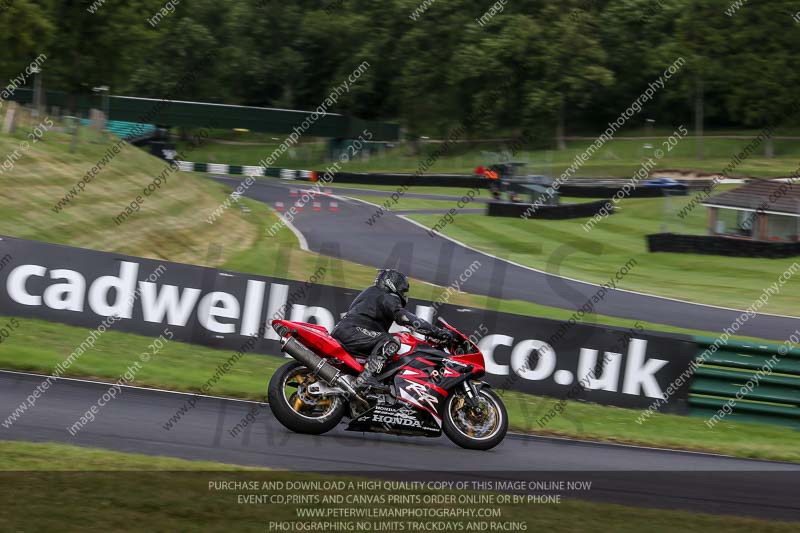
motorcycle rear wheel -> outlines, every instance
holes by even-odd
[[[444,433],[456,444],[466,449],[483,450],[488,450],[498,445],[505,437],[508,427],[508,415],[501,398],[493,391],[487,388],[482,388],[479,393],[479,411],[469,406],[465,393],[454,393],[450,395],[445,403],[442,419]]]
[[[294,432],[306,434],[321,434],[329,431],[338,425],[347,410],[347,404],[343,397],[337,395],[325,396],[312,396],[307,391],[305,387],[319,379],[310,373],[309,369],[298,362],[292,361],[282,366],[273,375],[268,386],[268,400],[270,408],[276,418],[286,427]]]

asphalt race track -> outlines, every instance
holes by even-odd
[[[40,442],[58,442],[123,451],[293,470],[331,472],[402,479],[539,480],[592,480],[592,490],[575,497],[624,504],[754,516],[770,519],[800,520],[800,465],[729,458],[720,456],[510,434],[502,444],[488,452],[462,450],[445,439],[404,438],[385,435],[350,433],[339,428],[324,436],[308,436],[291,433],[276,421],[266,405],[251,402],[205,397],[169,431],[163,426],[192,395],[129,387],[100,410],[96,418],[73,437],[67,430],[109,388],[108,384],[59,378],[22,417],[9,428],[0,427],[0,439]],[[30,394],[44,376],[0,371],[0,405],[4,413],[11,411]],[[253,408],[257,414],[255,422],[233,437],[229,432]]]
[[[317,196],[314,201],[320,201],[319,210],[314,210],[313,202],[308,202],[294,218],[293,224],[302,235],[311,251],[376,267],[397,267],[415,278],[443,286],[451,285],[476,259],[481,265],[461,287],[462,291],[504,299],[515,299],[576,311],[598,291],[599,286],[520,266],[460,245],[390,212],[386,212],[371,224],[366,223],[377,212],[377,206],[340,196]],[[609,291],[595,309],[595,313],[634,320],[640,320],[686,328],[720,332],[731,325],[742,312],[733,310],[620,290]],[[290,180],[268,179],[259,180],[246,190],[245,195],[273,206],[280,201],[287,210],[298,200],[298,191],[309,187],[309,183]],[[736,334],[783,341],[800,326],[800,318],[761,314],[744,323]],[[548,259],[547,272],[557,273],[562,260],[579,251],[566,244]],[[371,195],[389,197],[392,193],[336,188],[332,194],[348,190]],[[235,187],[242,179],[216,176],[217,181]],[[407,197],[432,196],[420,195],[408,192]],[[602,253],[600,244],[596,253]]]

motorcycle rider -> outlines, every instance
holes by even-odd
[[[354,299],[344,317],[334,328],[331,335],[339,341],[348,352],[355,353],[370,354],[362,372],[355,381],[356,391],[379,385],[374,375],[381,372],[385,363],[400,349],[400,343],[388,332],[393,322],[417,331],[425,335],[443,340],[452,338],[449,330],[437,327],[422,319],[407,310],[409,284],[408,279],[403,273],[393,269],[384,269],[378,271],[374,284],[363,291]]]

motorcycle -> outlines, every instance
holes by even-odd
[[[420,339],[408,332],[393,333],[402,346],[385,364],[376,377],[380,385],[360,392],[354,384],[367,359],[367,354],[351,354],[320,325],[274,319],[271,324],[280,337],[282,351],[294,358],[275,372],[269,383],[268,403],[276,418],[287,428],[298,433],[322,434],[333,429],[345,418],[350,419],[346,430],[416,436],[439,437],[443,433],[457,445],[467,449],[488,450],[499,444],[505,437],[508,425],[508,415],[502,400],[481,378],[485,372],[484,358],[478,347],[464,335],[440,318],[439,323],[451,332],[449,340],[427,337]]]

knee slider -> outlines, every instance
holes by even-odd
[[[390,339],[392,340],[387,341],[384,345],[382,349],[382,354],[385,356],[390,357],[397,353],[401,346],[398,340],[394,338]]]

